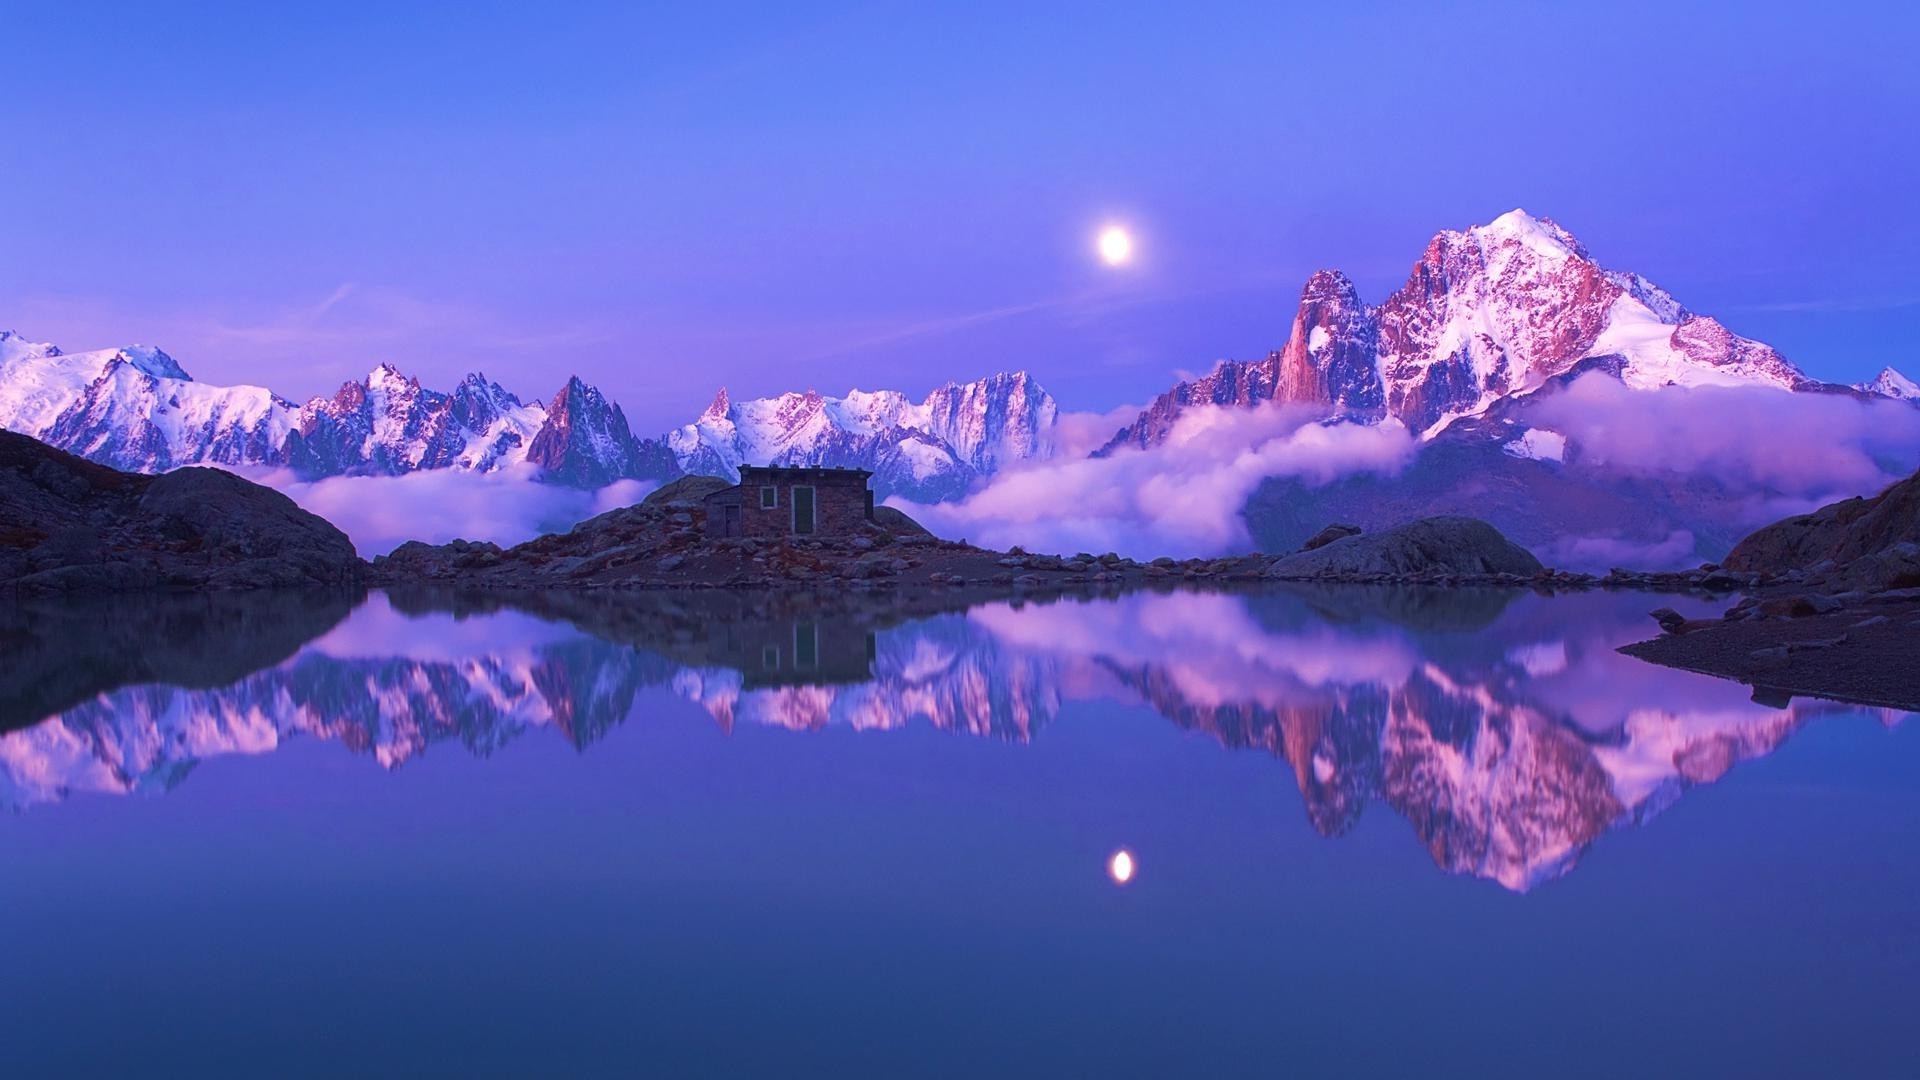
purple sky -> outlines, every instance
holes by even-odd
[[[436,386],[478,367],[528,396],[547,396],[573,371],[605,387],[645,432],[690,418],[723,382],[738,395],[890,385],[911,391],[1008,367],[1034,370],[1069,408],[1102,409],[1148,397],[1179,371],[1261,354],[1284,341],[1300,283],[1319,266],[1345,268],[1374,302],[1399,283],[1433,231],[1486,221],[1515,205],[1562,222],[1607,265],[1637,270],[1824,378],[1857,380],[1890,363],[1920,375],[1920,20],[1906,7],[1826,4],[1816,20],[1783,5],[1481,7],[1468,16],[1430,6],[1143,5],[1105,3],[906,11],[887,5],[702,5],[700,12],[499,8],[291,12],[252,7],[9,5],[3,18],[14,71],[0,113],[14,163],[0,174],[0,216],[14,256],[0,263],[0,325],[77,350],[139,341],[165,347],[202,380],[260,382],[302,399],[390,359]],[[1093,232],[1111,218],[1136,230],[1139,262],[1115,272],[1093,258]]]

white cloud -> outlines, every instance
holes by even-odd
[[[1395,473],[1411,459],[1416,443],[1401,425],[1320,424],[1312,410],[1270,405],[1255,409],[1202,408],[1188,410],[1176,423],[1165,442],[1147,450],[1129,449],[1098,459],[1064,455],[1039,466],[1002,474],[960,503],[929,505],[889,500],[939,534],[963,537],[997,549],[1017,544],[1040,551],[1117,551],[1138,556],[1192,556],[1251,550],[1241,511],[1247,497],[1263,478],[1286,475],[1319,485],[1353,472]]]
[[[549,532],[563,532],[589,517],[639,501],[656,485],[623,479],[594,492],[541,483],[532,467],[487,473],[448,469],[422,471],[400,476],[353,476],[304,481],[284,471],[248,474],[249,478],[280,490],[305,509],[329,520],[351,538],[363,558],[387,553],[409,539],[441,544],[454,539],[483,540],[509,546]]]

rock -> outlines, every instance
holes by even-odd
[[[1753,651],[1749,654],[1749,658],[1757,667],[1775,667],[1784,665],[1789,660],[1789,650],[1786,645],[1761,648]]]
[[[1771,598],[1758,602],[1757,609],[1760,615],[1768,617],[1801,618],[1838,611],[1843,605],[1838,599],[1827,596],[1802,594],[1792,596]]]
[[[1327,526],[1304,542],[1299,550],[1303,552],[1315,550],[1340,539],[1361,534],[1362,530],[1358,526],[1336,523]]]
[[[1674,609],[1662,607],[1649,613],[1665,633],[1678,634],[1686,632],[1688,620]]]
[[[874,548],[874,541],[868,537],[858,536],[851,539],[848,543],[852,549],[864,551]]]
[[[1729,592],[1748,587],[1754,583],[1754,576],[1739,574],[1716,568],[1704,573],[1698,582],[1699,587],[1714,592]]]
[[[1489,524],[1472,518],[1446,516],[1421,519],[1377,533],[1346,536],[1313,550],[1282,557],[1269,566],[1269,576],[1295,578],[1379,575],[1389,578],[1432,577],[1442,575],[1477,576],[1503,574],[1533,576],[1545,568],[1531,553],[1509,541]]]
[[[1724,561],[1726,569],[1744,572],[1781,574],[1803,568],[1816,577],[1838,576],[1847,586],[1870,589],[1901,588],[1920,584],[1920,472],[1871,498],[1855,498],[1833,503],[1809,514],[1788,518],[1753,532],[1738,543]]]
[[[657,562],[657,568],[663,572],[671,572],[685,563],[685,556],[676,554],[664,557]]]
[[[873,521],[892,535],[904,539],[915,537],[925,537],[932,538],[932,533],[904,512],[889,506],[875,506],[873,513]]]
[[[345,534],[278,492],[218,469],[184,468],[157,477],[125,473],[66,454],[25,436],[0,430],[0,585],[27,591],[122,591],[150,588],[248,589],[287,586],[359,584],[367,569]]]
[[[699,475],[688,475],[676,479],[656,489],[641,500],[639,506],[663,508],[701,506],[707,496],[735,485],[719,477]]]

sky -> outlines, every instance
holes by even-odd
[[[205,382],[259,382],[301,400],[389,361],[441,388],[480,369],[529,397],[547,397],[575,372],[613,395],[642,433],[687,421],[725,384],[736,398],[800,389],[899,388],[913,393],[998,370],[1029,369],[1071,410],[1137,403],[1222,357],[1255,358],[1284,343],[1302,282],[1318,267],[1344,268],[1375,303],[1400,283],[1431,235],[1521,207],[1567,226],[1604,265],[1635,270],[1825,379],[1857,381],[1890,364],[1920,374],[1920,15],[1896,5],[1823,4],[1817,19],[1789,5],[1443,5],[1104,4],[362,5],[53,5],[0,2],[12,66],[0,126],[14,163],[0,172],[0,325],[71,350],[140,343],[162,346]],[[1137,258],[1118,270],[1096,258],[1094,236],[1109,221],[1132,229]]]

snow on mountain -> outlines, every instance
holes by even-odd
[[[1893,399],[1920,402],[1920,385],[1891,367],[1886,367],[1873,380],[1863,383],[1855,384],[1854,388],[1863,392]]]
[[[829,397],[812,390],[734,403],[723,388],[699,418],[667,435],[666,441],[684,471],[737,479],[741,465],[784,464],[854,466],[875,471],[874,488],[883,495],[901,494],[919,501],[937,501],[962,496],[977,479],[1012,463],[1051,456],[1057,405],[1028,373],[1001,373],[966,384],[945,384],[917,403],[897,391],[851,391],[844,397]]]
[[[1249,406],[1270,400],[1323,404],[1332,414],[1373,421],[1391,416],[1428,437],[1508,396],[1530,393],[1583,361],[1605,357],[1615,375],[1633,389],[1711,385],[1756,385],[1803,391],[1823,388],[1765,345],[1734,335],[1714,319],[1689,312],[1669,294],[1639,275],[1603,269],[1571,234],[1553,222],[1515,209],[1486,225],[1436,234],[1403,286],[1375,308],[1364,305],[1348,278],[1336,271],[1320,271],[1307,281],[1287,344],[1260,362],[1223,361],[1208,377],[1175,386],[1117,434],[1103,452],[1161,442],[1179,413],[1193,404]]]
[[[573,376],[547,409],[545,421],[526,446],[525,460],[541,467],[547,475],[574,486],[597,487],[622,478],[667,479],[679,471],[669,450],[657,440],[635,440],[622,410],[603,396],[600,391]]]
[[[50,344],[29,342],[11,332],[0,332],[0,426],[120,469],[155,472],[192,464],[285,467],[308,479],[344,475],[391,475],[446,468],[491,472],[531,462],[555,482],[595,487],[620,478],[665,479],[677,474],[677,465],[658,441],[633,438],[624,417],[599,391],[573,378],[549,406],[522,400],[482,374],[470,374],[449,394],[429,389],[385,363],[360,381],[346,383],[334,394],[297,405],[259,386],[220,387],[197,383],[163,351],[141,347],[67,354]]]
[[[346,475],[395,475],[438,468],[490,472],[530,464],[552,482],[594,487],[624,478],[665,480],[684,472],[736,478],[742,464],[817,464],[871,468],[877,491],[931,501],[955,498],[1005,465],[1050,456],[1058,409],[1052,397],[1026,372],[1002,373],[969,383],[944,385],[917,403],[898,391],[855,391],[836,399],[810,391],[733,403],[723,389],[703,415],[660,440],[635,437],[622,410],[595,388],[574,377],[547,403],[522,399],[479,373],[468,375],[451,393],[436,392],[387,363],[334,392],[299,405],[254,386],[219,387],[196,383],[163,351],[140,347],[73,354],[0,331],[0,425],[120,469],[153,472],[193,464],[284,467],[307,479]]]

